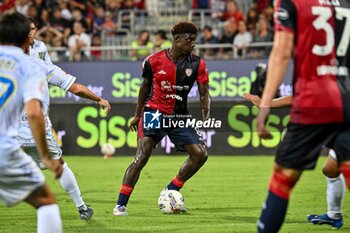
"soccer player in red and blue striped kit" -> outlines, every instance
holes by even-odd
[[[283,78],[294,47],[294,58],[293,97],[290,123],[287,128],[287,132],[277,152],[273,173],[270,182],[268,195],[258,222],[258,232],[271,233],[278,232],[283,223],[287,210],[290,193],[304,170],[314,168],[323,144],[336,151],[339,169],[344,176],[348,189],[350,189],[350,79],[349,75],[350,61],[349,43],[350,39],[350,0],[345,0],[277,0],[275,8],[275,37],[273,49],[269,59],[269,66],[266,85],[263,94],[257,119],[257,129],[259,136],[266,139],[271,138],[271,134],[266,129],[266,120],[270,111],[271,102]]]
[[[139,178],[141,171],[148,161],[153,149],[163,137],[167,135],[175,145],[177,151],[186,151],[189,156],[183,164],[174,179],[167,185],[165,189],[179,191],[187,180],[191,178],[203,165],[206,161],[208,156],[203,140],[199,133],[193,127],[166,127],[158,125],[155,127],[147,127],[147,119],[152,126],[154,120],[167,118],[178,121],[177,116],[186,116],[190,118],[187,106],[187,97],[194,83],[197,82],[200,98],[200,105],[203,120],[209,119],[209,108],[210,102],[208,84],[208,74],[205,62],[200,58],[192,53],[194,48],[198,30],[194,24],[190,22],[184,21],[178,23],[172,28],[171,32],[173,36],[173,43],[170,49],[163,50],[152,55],[145,59],[143,63],[143,82],[140,88],[138,100],[135,115],[131,122],[130,126],[131,130],[138,130],[138,146],[135,158],[126,171],[120,191],[118,201],[113,213],[117,216],[123,216],[127,215],[126,208],[129,198]],[[147,116],[152,118],[146,119]]]

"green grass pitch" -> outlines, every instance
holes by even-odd
[[[118,192],[125,169],[132,160],[132,157],[115,157],[111,159],[105,160],[100,157],[66,156],[66,160],[76,175],[85,201],[91,205],[95,212],[93,219],[86,222],[80,220],[74,205],[67,194],[60,186],[59,182],[52,179],[52,175],[46,171],[47,180],[49,185],[55,193],[59,204],[64,226],[64,232],[68,233],[89,232],[103,233],[120,232],[124,233],[145,232],[163,232],[202,233],[211,232],[215,233],[228,232],[242,233],[251,232],[256,232],[256,222],[267,193],[267,186],[272,169],[273,156],[212,156],[198,173],[186,183],[182,191],[189,214],[171,215],[164,215],[157,209],[157,201],[159,193],[174,176],[185,158],[184,156],[153,156],[144,169],[128,205],[128,217],[113,217],[112,211],[118,196]],[[325,158],[321,157],[315,170],[305,172],[292,195],[287,216],[281,232],[311,233],[334,232],[329,225],[312,225],[306,221],[306,215],[310,213],[324,213],[326,209],[326,180],[322,174],[321,168]],[[36,232],[36,211],[24,202],[13,208],[8,209],[0,204],[0,233],[9,233]],[[345,225],[338,232],[350,232],[350,199],[346,195],[343,207]]]

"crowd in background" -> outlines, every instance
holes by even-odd
[[[120,24],[120,17],[119,12],[125,10],[132,10],[147,15],[158,15],[159,4],[168,4],[172,0],[41,0],[2,0],[0,4],[0,14],[10,10],[15,10],[36,19],[38,30],[36,38],[45,42],[49,48],[54,47],[66,47],[66,50],[50,51],[53,61],[66,60],[76,61],[83,60],[99,60],[103,52],[99,50],[85,50],[92,47],[105,45],[101,35],[118,35],[118,31],[132,31],[131,29]],[[232,0],[183,0],[183,4],[188,3],[188,9],[204,10],[209,18],[218,20],[222,23],[215,27],[209,24],[200,29],[200,33],[198,37],[198,44],[232,44],[232,48],[208,48],[199,50],[199,54],[206,59],[229,59],[235,57],[244,57],[259,58],[268,56],[270,47],[259,47],[246,49],[246,46],[253,42],[269,42],[273,40],[273,11],[272,0],[255,0],[246,12],[241,11],[236,1]],[[140,60],[152,53],[171,46],[170,30],[159,30],[156,26],[154,30],[141,30],[131,37],[129,44],[132,48],[128,54],[131,60]],[[137,48],[142,45],[142,49]]]

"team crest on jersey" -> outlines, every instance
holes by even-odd
[[[44,57],[44,52],[39,52],[38,55],[40,59],[43,59]]]
[[[192,75],[193,70],[190,68],[186,68],[185,71],[186,76],[189,77]]]

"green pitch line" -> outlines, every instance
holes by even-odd
[[[76,175],[84,198],[91,206],[96,211],[92,221],[85,222],[80,220],[74,205],[67,194],[63,191],[58,181],[54,181],[51,174],[45,171],[49,185],[55,193],[59,204],[64,226],[64,233],[84,233],[88,232],[105,233],[119,232],[123,233],[150,232],[214,233],[228,232],[241,233],[256,232],[256,222],[267,193],[267,186],[272,169],[273,157],[211,156],[202,169],[190,180],[186,183],[182,191],[189,214],[177,215],[163,215],[157,208],[157,201],[159,193],[174,176],[185,158],[184,156],[156,156],[152,157],[143,172],[131,198],[128,207],[129,217],[113,217],[112,211],[118,196],[118,192],[125,169],[133,159],[132,157],[115,157],[111,159],[105,160],[100,157],[66,156],[65,158],[69,165]],[[334,232],[328,225],[316,226],[309,224],[306,220],[306,215],[312,213],[324,213],[326,209],[326,179],[322,176],[321,168],[325,158],[321,157],[316,170],[304,173],[292,196],[286,221],[281,232],[288,233],[299,232],[315,233]],[[9,210],[0,204],[0,233],[36,232],[36,211],[27,204],[21,204]],[[350,232],[350,200],[347,194],[344,203],[344,226],[336,232]]]

